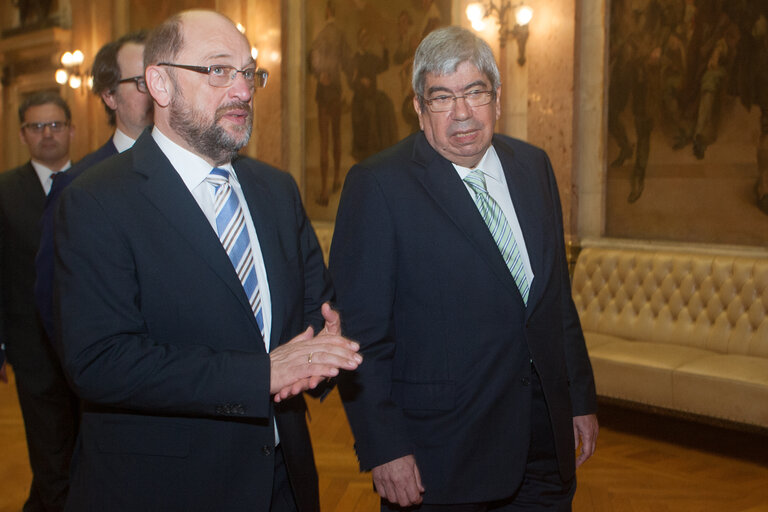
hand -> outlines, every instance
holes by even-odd
[[[575,441],[575,449],[578,450],[581,445],[581,449],[576,460],[576,468],[580,467],[595,451],[597,436],[598,438],[599,427],[597,417],[594,413],[589,415],[577,416],[573,417],[573,425]]]
[[[420,504],[422,500],[422,495],[425,491],[421,481],[420,473],[413,455],[407,455],[373,468],[372,474],[375,487],[380,496],[391,503],[404,507]]]
[[[9,382],[8,381],[6,366],[6,361],[3,361],[2,365],[0,365],[0,381],[5,383]]]
[[[330,306],[326,301],[321,308],[321,312],[325,321],[324,327],[320,334],[325,334],[335,336],[341,336],[341,328],[340,315],[330,307]]]
[[[325,379],[330,379],[330,377],[324,377],[320,375],[315,375],[310,377],[297,381],[275,393],[274,398],[275,402],[279,402],[284,399],[294,396],[308,389],[314,389]],[[319,335],[337,336],[341,336],[341,324],[339,315],[326,301],[321,308],[321,312],[325,320],[325,326]]]
[[[360,345],[340,336],[340,319],[338,313],[332,310],[329,305],[324,304],[321,310],[326,322],[325,328],[316,337],[311,327],[285,344],[270,352],[271,366],[271,384],[270,389],[276,403],[310,389],[314,389],[322,380],[338,375],[339,369],[354,370],[362,361],[362,356],[357,353]]]

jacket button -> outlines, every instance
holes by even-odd
[[[265,456],[268,456],[272,454],[272,447],[268,445],[265,445],[262,447],[262,451]]]
[[[528,386],[530,382],[530,381],[529,377],[523,377],[521,380],[523,386]]]

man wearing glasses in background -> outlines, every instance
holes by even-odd
[[[290,175],[236,153],[248,143],[252,127],[252,98],[256,88],[266,86],[267,72],[256,68],[249,43],[230,20],[212,11],[194,10],[174,15],[153,31],[146,44],[144,59],[147,88],[155,103],[153,130],[143,132],[132,149],[90,168],[63,192],[56,219],[55,309],[64,367],[83,401],[83,416],[66,510],[161,511],[318,511],[318,487],[302,391],[316,388],[341,370],[354,370],[361,361],[356,344],[340,337],[340,319],[327,303],[333,293],[317,240],[304,211],[297,188]]]
[[[86,169],[111,156],[129,149],[144,129],[152,123],[153,102],[147,91],[143,73],[143,59],[144,45],[147,35],[143,30],[127,34],[118,39],[103,46],[96,55],[92,68],[93,78],[93,93],[101,98],[111,126],[115,127],[114,133],[105,144],[76,163],[70,170],[55,179],[46,201],[41,224],[42,235],[35,263],[37,273],[35,285],[35,298],[46,331],[51,339],[55,339],[55,328],[53,320],[54,214],[61,191]]]
[[[366,363],[339,379],[340,390],[355,439],[361,469],[370,470],[384,510],[475,512],[569,511],[576,484],[575,469],[593,453],[598,429],[594,381],[579,321],[571,296],[558,191],[550,161],[543,151],[524,142],[492,132],[501,112],[499,72],[489,45],[465,28],[445,27],[427,35],[416,50],[413,68],[414,105],[422,131],[352,168],[343,188],[329,260],[345,334],[359,341]]]
[[[46,335],[35,306],[33,292],[35,275],[34,260],[40,239],[39,220],[54,176],[70,168],[69,150],[74,128],[71,124],[71,112],[65,101],[55,93],[41,91],[23,100],[19,108],[20,136],[22,143],[27,146],[31,160],[22,166],[0,174],[0,342],[6,345],[8,362],[13,366],[19,400],[24,421],[30,463],[33,476],[29,497],[24,506],[24,512],[51,511],[63,510],[68,486],[68,469],[75,440],[78,417],[77,399],[68,387],[53,346]]]

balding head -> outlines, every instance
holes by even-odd
[[[216,12],[203,10],[190,10],[175,15],[159,26],[150,36],[145,51],[147,86],[155,102],[155,124],[158,129],[176,143],[215,164],[228,161],[248,142],[252,124],[251,100],[254,87],[254,63],[248,41],[228,18]]]

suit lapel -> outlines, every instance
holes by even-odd
[[[510,293],[522,301],[518,288],[489,230],[470,195],[451,163],[440,155],[431,147],[422,133],[419,133],[415,142],[413,159],[419,164],[416,175],[435,202],[451,219],[478,251],[491,270],[506,287]]]
[[[512,149],[501,139],[494,137],[494,144],[500,159],[509,191],[522,232],[534,277],[529,293],[528,306],[528,313],[532,311],[542,292],[545,273],[544,242],[544,231],[542,222],[547,213],[547,205],[542,204],[542,195],[537,193],[541,188],[541,171],[530,167],[530,162],[526,162],[519,158],[515,158]]]
[[[17,175],[19,193],[8,199],[16,203],[18,210],[22,214],[24,218],[23,222],[28,227],[21,232],[35,247],[39,244],[41,233],[41,229],[39,220],[43,213],[46,196],[36,172],[30,161],[26,163]]]
[[[36,211],[42,211],[46,196],[36,172],[31,162],[27,162],[19,176],[20,184],[22,191],[21,197],[23,197],[25,201],[30,200]]]
[[[142,192],[158,211],[177,231],[189,243],[189,249],[199,254],[237,298],[252,320],[258,333],[258,326],[244,291],[231,263],[219,240],[199,206],[167,158],[153,140],[149,131],[145,131],[132,148],[135,164],[135,171],[146,176],[147,179],[142,188]]]

